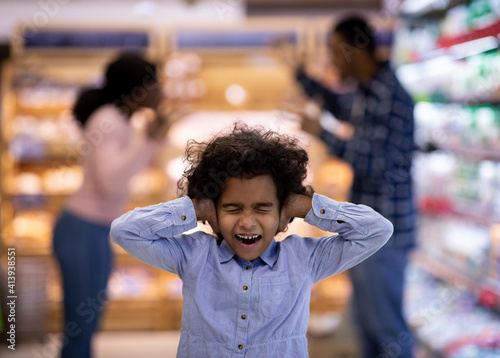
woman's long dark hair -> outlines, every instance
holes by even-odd
[[[127,53],[121,55],[115,60],[108,65],[105,75],[105,82],[102,88],[96,88],[84,89],[79,95],[73,108],[73,113],[76,119],[84,126],[88,119],[96,109],[104,105],[111,103],[115,104],[119,107],[132,105],[146,94],[140,91],[147,91],[149,87],[158,85],[156,69],[155,65],[145,60],[138,54]]]

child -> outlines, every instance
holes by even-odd
[[[177,274],[183,281],[183,299],[182,331],[177,356],[198,358],[205,357],[308,357],[306,333],[308,322],[311,284],[345,270],[366,259],[387,242],[392,233],[392,224],[369,207],[336,201],[317,194],[303,184],[308,158],[306,151],[298,148],[296,140],[273,132],[236,125],[229,134],[217,137],[206,143],[189,142],[186,154],[190,166],[179,183],[179,188],[188,195],[172,201],[134,210],[115,220],[111,228],[111,238],[133,256],[152,266]],[[323,230],[339,234],[320,238],[307,238],[291,235],[281,242],[275,242],[274,236],[285,229],[293,217],[305,218],[306,222]],[[208,221],[220,240],[200,230],[188,235],[182,233],[196,227],[198,221]]]

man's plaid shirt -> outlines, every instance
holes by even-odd
[[[371,206],[394,224],[394,234],[386,246],[413,246],[415,242],[416,214],[412,184],[411,166],[413,154],[416,148],[413,137],[414,129],[413,110],[414,106],[411,97],[401,85],[388,63],[384,63],[373,79],[367,84],[358,88],[355,94],[336,94],[310,78],[300,69],[295,76],[309,97],[322,96],[324,103],[324,109],[330,112],[339,119],[350,122],[355,128],[354,136],[348,141],[341,140],[326,130],[322,131],[321,138],[337,156],[350,164],[354,172],[350,202]]]

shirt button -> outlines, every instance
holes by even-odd
[[[321,209],[320,212],[321,214],[325,214],[325,209]]]
[[[246,318],[246,314],[242,314],[241,317],[241,319],[245,320]]]
[[[251,270],[251,266],[246,266],[246,270]]]
[[[181,218],[182,221],[185,221],[186,220],[186,216],[184,215],[182,215]]]
[[[243,345],[240,344],[239,346],[238,344],[238,348],[239,350],[243,350]]]
[[[246,285],[244,285],[243,288],[244,291],[248,290],[248,286]]]

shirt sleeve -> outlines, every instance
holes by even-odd
[[[368,110],[362,123],[355,127],[355,133],[352,139],[344,141],[340,139],[333,134],[325,130],[321,132],[320,137],[334,154],[351,165],[357,177],[372,178],[382,178],[387,179],[396,178],[408,172],[411,166],[413,152],[415,148],[413,136],[413,107],[411,103],[405,103],[394,97],[383,101],[375,97],[370,97],[372,111]]]
[[[315,238],[305,238],[301,240],[291,237],[289,239],[304,247],[296,248],[295,252],[299,257],[300,262],[307,262],[307,267],[313,283],[346,270],[368,258],[383,246],[389,239],[393,232],[393,226],[390,221],[366,205],[358,205],[346,202],[339,202],[321,195],[313,194],[313,206],[305,218],[306,222],[325,231],[338,233],[338,235]]]
[[[110,234],[112,242],[118,245],[131,255],[145,263],[157,268],[177,274],[182,277],[186,264],[190,260],[195,260],[201,253],[200,247],[209,243],[209,239],[214,237],[202,232],[197,232],[191,235],[180,235],[184,232],[197,227],[197,220],[191,199],[186,196],[172,201],[135,209],[114,220],[111,225]]]
[[[321,97],[323,101],[323,108],[328,111],[341,120],[345,120],[349,117],[347,111],[349,110],[353,95],[338,94],[333,92],[308,76],[302,69],[299,69],[295,75],[297,81],[301,86],[303,90],[309,97],[313,98],[317,96]]]

